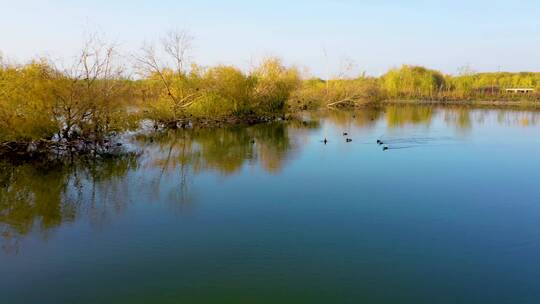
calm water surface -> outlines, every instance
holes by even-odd
[[[210,130],[189,131],[135,137],[131,145],[143,153],[112,160],[74,163],[65,167],[49,164],[0,164],[0,303],[422,303],[540,303],[540,113],[532,111],[421,107],[391,107],[351,112],[306,113],[304,121]],[[380,138],[390,147],[385,151],[375,143]],[[345,143],[344,131],[354,141]],[[325,145],[320,141],[326,137],[330,141]]]

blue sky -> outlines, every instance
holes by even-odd
[[[447,73],[456,73],[459,67],[466,65],[477,71],[540,71],[540,1],[527,0],[523,1],[462,1],[425,1],[369,0],[361,1],[337,0],[243,1],[239,0],[221,1],[200,0],[190,1],[96,0],[92,1],[42,0],[0,0],[0,50],[11,59],[24,60],[46,54],[56,57],[68,57],[74,55],[82,40],[82,33],[89,30],[105,33],[108,38],[119,42],[124,50],[136,50],[145,41],[157,40],[161,34],[173,28],[187,28],[195,38],[194,59],[204,65],[221,63],[246,67],[253,61],[267,55],[279,55],[288,63],[308,67],[314,75],[325,76],[327,65],[332,74],[337,73],[344,58],[354,61],[358,72],[366,70],[371,75],[379,75],[389,68],[405,64],[418,64],[441,70]],[[324,48],[329,56],[327,61],[324,55]]]

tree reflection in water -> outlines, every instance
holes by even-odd
[[[7,251],[16,252],[21,238],[33,232],[46,238],[56,227],[83,219],[94,225],[100,225],[125,210],[134,201],[166,202],[181,210],[191,207],[196,197],[193,182],[195,176],[208,172],[222,176],[229,176],[250,167],[259,168],[269,174],[280,174],[283,168],[294,158],[305,145],[311,132],[320,130],[322,120],[335,130],[354,130],[355,136],[364,131],[367,135],[404,128],[407,124],[429,127],[443,123],[456,129],[458,134],[466,134],[476,125],[490,123],[523,127],[535,125],[539,119],[539,112],[528,110],[509,110],[472,109],[468,107],[404,106],[388,106],[345,111],[336,110],[307,113],[302,120],[246,126],[180,130],[133,136],[133,143],[141,153],[130,153],[117,157],[94,160],[80,159],[63,162],[39,162],[15,164],[7,161],[0,162],[0,230],[2,246]],[[148,200],[140,199],[142,195],[148,195]]]
[[[243,126],[173,131],[135,136],[134,143],[144,153],[138,154],[128,154],[117,157],[97,160],[82,160],[63,162],[51,162],[14,164],[7,161],[0,163],[0,231],[2,239],[2,246],[5,250],[17,252],[19,238],[35,230],[46,239],[48,231],[65,223],[73,222],[84,216],[94,225],[99,225],[110,216],[123,211],[140,191],[150,191],[151,200],[166,200],[181,208],[193,200],[190,190],[190,178],[203,172],[212,171],[224,175],[230,175],[240,170],[247,164],[256,164],[271,174],[279,172],[299,147],[297,141],[310,130],[318,128],[318,122],[295,122],[265,124],[248,127]],[[142,176],[130,178],[131,173]],[[166,192],[167,198],[159,197]]]
[[[137,168],[137,154],[128,153],[119,157],[94,160],[81,159],[76,161],[62,162],[37,162],[16,164],[6,161],[0,162],[0,231],[3,241],[2,247],[7,250],[16,250],[19,237],[28,233],[35,228],[45,236],[50,229],[67,222],[74,222],[85,209],[94,221],[100,220],[109,213],[121,211],[127,203],[119,188],[127,186],[123,182],[123,178],[129,171]],[[101,204],[105,201],[111,202],[111,204]],[[111,194],[115,197],[105,197]]]

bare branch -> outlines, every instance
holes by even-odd
[[[163,48],[166,54],[171,57],[174,62],[175,67],[178,74],[185,73],[185,68],[187,65],[189,58],[189,52],[191,51],[193,38],[187,31],[183,30],[174,30],[168,32],[162,39]]]

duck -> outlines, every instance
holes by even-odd
[[[382,145],[383,143],[381,140],[377,139],[377,144]]]
[[[389,149],[390,148],[386,145],[383,146],[383,151],[385,151]]]
[[[350,138],[348,138],[347,137],[346,142],[352,142],[352,139]]]
[[[349,134],[347,132],[343,132],[343,136],[347,136]]]
[[[328,141],[325,137],[324,140],[322,142],[326,145]]]

